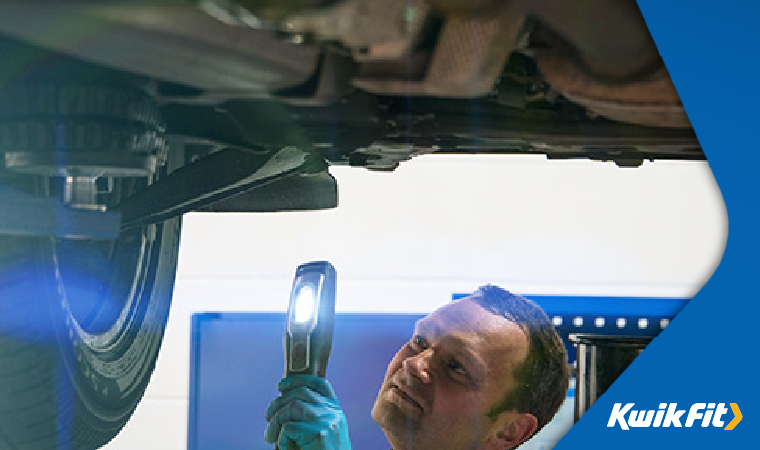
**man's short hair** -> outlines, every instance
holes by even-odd
[[[479,288],[472,298],[476,303],[491,313],[501,316],[517,324],[525,334],[528,340],[528,352],[524,361],[514,369],[514,387],[507,392],[502,401],[493,407],[488,416],[494,420],[501,412],[515,410],[522,413],[530,413],[536,417],[538,424],[536,432],[540,431],[555,415],[565,398],[569,383],[570,373],[566,349],[562,341],[545,312],[536,304],[525,298],[493,285],[486,285]]]

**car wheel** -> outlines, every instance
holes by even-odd
[[[38,238],[0,237],[0,409],[0,447],[10,449],[95,449],[110,441],[126,423],[142,396],[154,367],[168,315],[177,259],[180,225],[179,218],[125,233],[116,241],[70,241]]]
[[[177,263],[180,229],[180,217],[165,222],[123,231],[116,240],[73,239],[0,235],[0,449],[16,450],[49,449],[86,450],[102,447],[123,428],[143,395],[156,362],[168,316]],[[111,177],[107,194],[98,193],[98,202],[110,206],[153,181],[167,167],[143,176],[135,176],[134,167],[125,167],[123,162],[161,160],[160,127],[155,121],[154,109],[143,95],[113,87],[99,88],[23,86],[0,94],[0,152],[5,151],[7,168],[9,151],[22,156],[12,185],[15,189],[38,195],[59,196],[61,189],[46,173],[60,170],[62,159],[73,171],[92,170],[93,165],[105,163]]]

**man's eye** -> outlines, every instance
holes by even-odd
[[[426,348],[427,344],[425,340],[422,336],[417,335],[412,338],[411,343],[412,348],[419,350]]]
[[[457,361],[455,360],[450,360],[447,364],[447,368],[452,372],[458,375],[466,376],[467,372],[464,366]]]

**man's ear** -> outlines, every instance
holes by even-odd
[[[529,413],[504,412],[500,414],[491,430],[491,434],[486,442],[485,450],[507,450],[515,447],[528,439],[533,435],[537,428],[538,423],[536,417]]]

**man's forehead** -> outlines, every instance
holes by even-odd
[[[501,316],[491,313],[474,301],[473,297],[466,297],[443,306],[424,318],[418,321],[416,325],[416,330],[433,336],[448,335],[464,336],[469,335],[491,339],[496,337],[500,342],[516,341],[512,343],[519,345],[522,341],[527,342],[521,329],[516,323]]]

